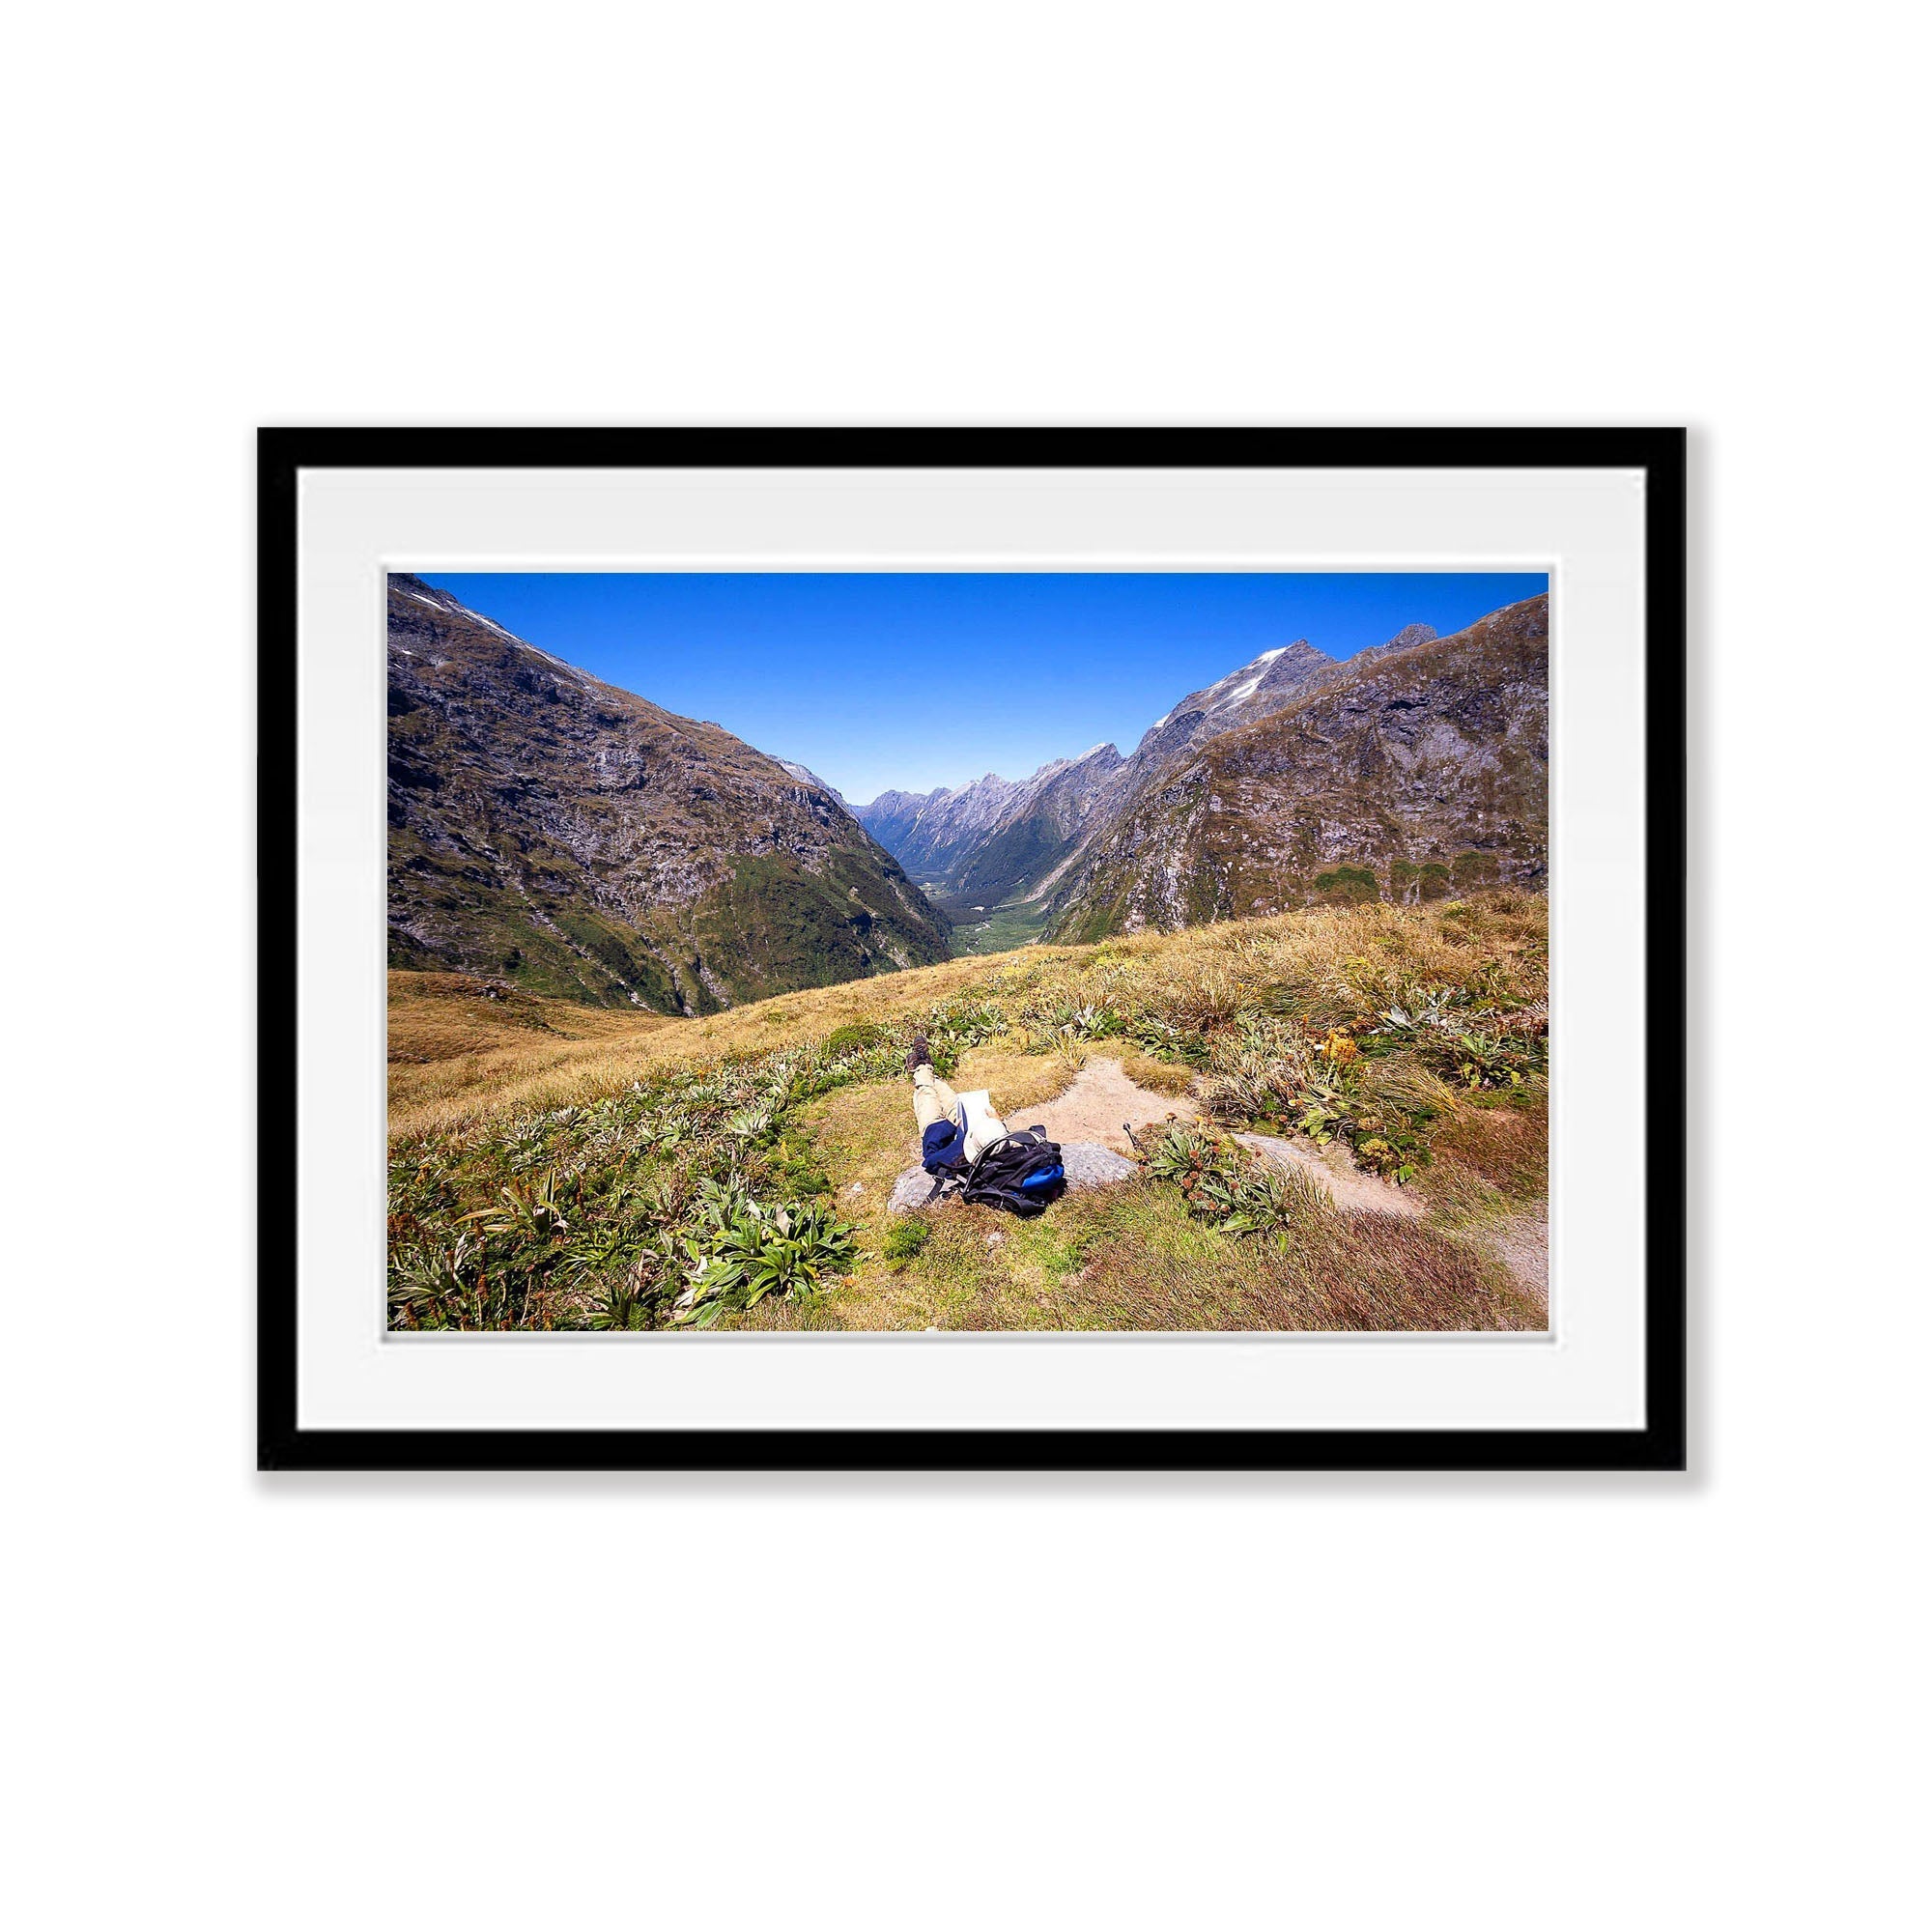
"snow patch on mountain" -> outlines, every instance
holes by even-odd
[[[838,789],[802,763],[779,757],[776,761],[792,777],[801,782],[816,788],[826,793],[847,810],[851,810],[849,803]]]

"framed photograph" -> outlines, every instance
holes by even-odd
[[[271,429],[260,438],[260,1461],[262,1467],[1683,1468],[1686,1450],[1684,1189],[1685,441],[1681,430],[546,431]]]

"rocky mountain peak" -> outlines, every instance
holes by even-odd
[[[1435,627],[1426,623],[1416,622],[1405,627],[1378,648],[1388,651],[1395,651],[1418,644],[1435,640],[1438,635]]]
[[[1139,779],[1171,762],[1201,739],[1269,714],[1337,669],[1336,662],[1302,639],[1263,652],[1209,685],[1185,696],[1145,733],[1131,760]]]
[[[839,791],[805,765],[796,761],[781,758],[776,760],[783,769],[802,783],[819,790],[838,803],[842,809],[850,812],[851,807]]]

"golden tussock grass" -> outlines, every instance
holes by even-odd
[[[389,974],[389,1127],[396,1137],[454,1129],[496,1114],[553,1108],[600,1097],[668,1067],[693,1065],[823,1037],[843,1024],[912,1021],[937,1003],[970,990],[1016,1011],[1040,988],[1063,988],[1073,999],[1120,997],[1158,1009],[1183,1029],[1224,1022],[1254,1002],[1292,1003],[1315,1025],[1344,1025],[1405,980],[1458,979],[1483,960],[1500,961],[1522,993],[1541,997],[1544,905],[1531,895],[1414,907],[1317,908],[1267,918],[1111,939],[1088,948],[1033,947],[782,995],[696,1020],[618,1012],[518,993],[492,1001],[483,982],[453,975]]]
[[[959,1091],[986,1088],[1009,1122],[1064,1093],[1089,1057],[1118,1058],[1138,1085],[1178,1097],[1196,1084],[1195,1065],[1220,1080],[1288,1026],[1312,1053],[1325,1029],[1363,1031],[1419,987],[1464,988],[1465,1012],[1539,1010],[1547,996],[1544,902],[1534,895],[1502,894],[1480,900],[1412,907],[1323,908],[1073,948],[1035,947],[773,998],[697,1020],[588,1009],[451,975],[390,975],[391,1137],[426,1137],[448,1154],[461,1200],[424,1195],[431,1219],[494,1197],[497,1169],[523,1174],[566,1157],[588,1127],[552,1113],[724,1062],[813,1042],[864,1022],[886,1030],[876,1066],[895,1064],[892,1044],[956,1001],[961,1032],[980,1038],[949,1076]],[[1324,1208],[1297,1218],[1276,1239],[1225,1236],[1190,1214],[1179,1188],[1148,1179],[1065,1198],[1035,1222],[956,1205],[918,1217],[925,1237],[915,1253],[886,1208],[895,1178],[916,1159],[916,1133],[905,1078],[875,1073],[796,1104],[758,1172],[824,1174],[840,1217],[858,1226],[858,1266],[792,1301],[767,1300],[726,1325],[784,1329],[1436,1330],[1546,1326],[1544,1305],[1524,1266],[1508,1264],[1503,1238],[1546,1193],[1548,1109],[1540,1074],[1520,1091],[1467,1095],[1406,1052],[1362,1064],[1367,1092],[1430,1113],[1428,1158],[1411,1181],[1422,1218]],[[649,1171],[668,1178],[710,1155],[695,1146]],[[577,1151],[576,1167],[628,1154]]]
[[[524,995],[514,1013],[482,997],[480,981],[463,981],[468,998],[416,982],[458,978],[391,971],[388,977],[389,1130],[396,1137],[454,1129],[496,1114],[552,1108],[597,1098],[669,1067],[693,1065],[824,1036],[843,1024],[890,1019],[923,1009],[984,974],[985,960],[967,959],[754,1003],[698,1020],[627,1013]]]

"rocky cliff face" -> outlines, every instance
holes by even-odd
[[[1546,875],[1548,805],[1548,598],[1505,608],[1448,639],[1419,625],[1348,662],[1310,668],[1296,695],[1270,714],[1213,733],[1197,732],[1184,753],[1149,772],[1065,869],[1050,901],[1055,938],[1080,941],[1150,925],[1167,929],[1210,919],[1264,913],[1321,898],[1429,898],[1489,880],[1539,885]]]
[[[947,923],[823,783],[756,751],[715,724],[680,718],[551,657],[416,578],[389,578],[389,948],[392,966],[460,970],[516,979],[536,990],[601,1004],[694,1013],[753,998],[946,958]]]

